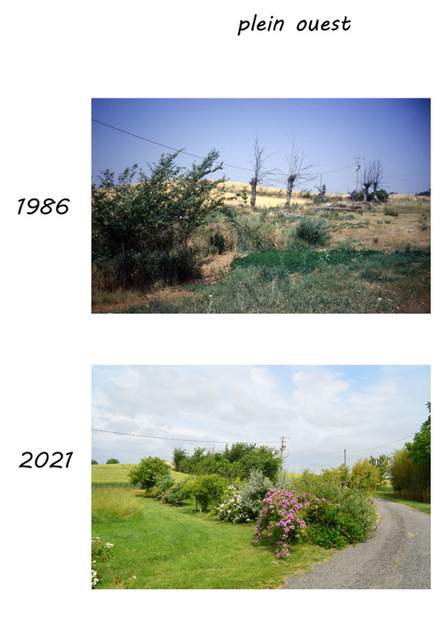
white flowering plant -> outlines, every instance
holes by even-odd
[[[216,507],[215,514],[218,519],[235,523],[240,523],[249,522],[253,520],[248,511],[243,505],[241,496],[237,487],[233,485],[227,486],[227,491],[225,496],[221,503]]]
[[[252,470],[249,475],[248,479],[243,482],[239,485],[232,485],[227,488],[226,495],[216,510],[216,514],[219,519],[235,523],[244,522],[249,522],[257,519],[266,493],[273,487],[273,483],[259,470]]]
[[[98,572],[98,568],[100,564],[110,559],[112,555],[112,551],[114,544],[107,542],[97,536],[92,538],[92,555],[91,578],[91,585],[93,590],[100,582],[101,578]]]

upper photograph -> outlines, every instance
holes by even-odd
[[[303,313],[430,313],[430,99],[93,99],[92,104],[92,313]]]

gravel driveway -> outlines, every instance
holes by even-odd
[[[301,576],[289,577],[285,589],[412,589],[430,588],[430,515],[398,503],[379,499],[375,499],[380,518],[377,530],[371,539],[364,543],[346,547],[326,562],[316,564],[312,571]]]

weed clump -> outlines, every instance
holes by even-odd
[[[309,244],[316,245],[324,244],[329,239],[329,226],[327,220],[317,217],[311,217],[308,216],[301,218],[295,230],[296,236]]]

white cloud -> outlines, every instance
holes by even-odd
[[[93,428],[156,436],[203,440],[264,442],[277,441],[282,434],[288,436],[288,465],[296,470],[308,467],[314,469],[339,464],[345,447],[351,462],[368,453],[357,450],[393,441],[417,430],[425,416],[424,404],[429,398],[429,369],[422,367],[287,367],[215,366],[198,367],[137,366],[133,367],[95,367],[93,393]],[[94,457],[101,462],[113,455],[126,462],[136,462],[141,456],[154,454],[170,459],[174,447],[180,445],[191,450],[196,444],[94,433]],[[387,452],[399,447],[400,443],[383,449]]]

